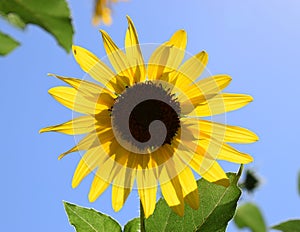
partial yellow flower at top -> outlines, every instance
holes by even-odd
[[[94,25],[96,25],[102,22],[106,25],[111,25],[112,21],[111,14],[111,7],[112,3],[115,3],[119,1],[117,0],[95,0],[95,4],[94,11],[93,19],[92,21]]]
[[[155,209],[157,188],[159,184],[163,196],[170,207],[179,215],[184,215],[184,201],[196,210],[199,206],[199,198],[197,186],[193,171],[209,181],[227,187],[230,181],[216,160],[223,160],[244,164],[251,162],[252,157],[233,148],[227,143],[253,143],[259,138],[252,132],[244,128],[224,124],[202,118],[221,114],[241,108],[252,101],[252,97],[244,94],[226,93],[221,92],[232,81],[229,75],[221,74],[199,79],[208,61],[208,54],[203,51],[184,60],[188,34],[182,29],[174,33],[169,40],[157,47],[146,62],[133,22],[128,16],[128,27],[126,33],[124,51],[119,48],[105,31],[101,31],[105,50],[112,69],[88,50],[78,46],[73,46],[73,54],[80,67],[92,77],[91,81],[54,75],[71,87],[60,86],[50,89],[49,93],[60,103],[81,115],[65,123],[44,128],[41,132],[54,131],[72,135],[85,135],[76,146],[63,153],[59,158],[76,151],[82,151],[83,155],[73,176],[72,186],[76,187],[89,173],[94,172],[94,177],[89,194],[89,200],[93,202],[112,184],[112,206],[116,212],[121,209],[132,189],[136,186],[146,217],[150,216]]]

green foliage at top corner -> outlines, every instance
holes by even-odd
[[[69,52],[71,49],[73,33],[74,33],[71,21],[70,12],[67,2],[64,0],[1,0],[0,3],[0,14],[11,23],[16,26],[20,28],[24,28],[28,24],[34,24],[39,26],[51,34],[55,37],[59,45]]]
[[[184,216],[181,217],[174,213],[168,206],[164,199],[160,199],[157,204],[153,215],[146,219],[146,231],[167,232],[167,231],[178,232],[221,232],[225,232],[229,221],[231,220],[235,212],[238,200],[241,194],[241,190],[237,187],[237,183],[239,176],[233,173],[227,173],[230,180],[230,185],[227,187],[220,186],[213,183],[210,183],[203,179],[197,181],[200,199],[200,206],[198,210],[193,210],[186,204]]]
[[[0,11],[0,16],[1,16],[6,20],[12,25],[20,29],[24,30],[26,27],[26,23],[20,18],[18,14],[14,13],[12,13],[4,14],[4,13]]]

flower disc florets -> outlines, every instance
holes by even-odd
[[[156,83],[149,81],[138,83],[130,87],[127,87],[125,91],[118,96],[111,110],[112,124],[115,131],[119,138],[119,143],[129,145],[139,150],[139,153],[156,149],[165,144],[171,144],[172,140],[177,133],[180,126],[180,115],[181,111],[179,103],[173,94],[171,94],[170,90],[164,88],[161,83]]]

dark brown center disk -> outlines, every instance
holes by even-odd
[[[115,103],[113,106],[111,115],[112,117],[112,124],[118,132],[123,140],[142,150],[150,148],[156,148],[165,144],[171,144],[172,140],[177,133],[180,126],[180,122],[179,118],[181,112],[179,103],[175,97],[167,90],[166,90],[160,85],[155,84],[149,81],[150,82],[140,83],[136,84],[128,88],[117,98]],[[157,120],[165,125],[163,132],[158,128],[150,133],[149,128],[150,124]],[[155,139],[156,137],[160,138],[161,133],[166,133],[164,141],[159,141]],[[151,143],[147,143],[152,136]],[[130,136],[127,129],[129,126]]]

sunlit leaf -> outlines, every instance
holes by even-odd
[[[113,232],[118,232],[122,231],[120,226],[115,220],[110,217],[106,215],[96,211],[93,209],[85,208],[66,202],[64,202],[65,209],[69,218],[69,220],[70,224],[74,226],[76,230],[76,232],[108,232],[106,231]]]
[[[14,50],[16,47],[20,45],[21,44],[8,35],[4,34],[5,33],[0,32],[0,55],[2,55],[2,56],[7,54]]]
[[[0,12],[8,18],[13,16],[13,21],[21,27],[21,23],[30,24],[35,24],[41,27],[47,31],[55,37],[57,41],[66,51],[70,51],[72,43],[73,30],[71,22],[70,13],[66,0],[5,0],[0,0]],[[15,21],[19,21],[18,23]]]
[[[176,232],[192,232],[196,231],[201,232],[225,232],[228,223],[232,218],[235,212],[236,206],[241,193],[240,189],[237,186],[238,176],[233,173],[227,173],[230,180],[230,186],[225,187],[210,183],[203,179],[197,181],[200,199],[200,206],[198,210],[192,210],[189,206],[185,205],[185,213],[183,217],[180,217],[171,210],[163,199],[160,199],[157,204],[153,215],[146,219],[146,231],[165,232],[169,231]]]
[[[287,221],[279,224],[272,227],[272,229],[279,230],[283,232],[299,232],[300,230],[300,220],[289,220],[291,221]]]
[[[13,13],[4,14],[4,13],[0,11],[0,16],[1,16],[5,19],[11,24],[16,27],[20,29],[25,29],[26,25],[26,24],[17,14]]]
[[[130,221],[126,224],[124,228],[124,232],[139,232],[140,230],[140,219],[138,218],[134,218],[134,219]]]
[[[250,203],[246,203],[241,206],[238,207],[237,210],[235,217],[234,216],[234,221],[238,228],[248,228],[253,232],[265,232],[267,231],[263,216],[259,209],[255,204]]]

